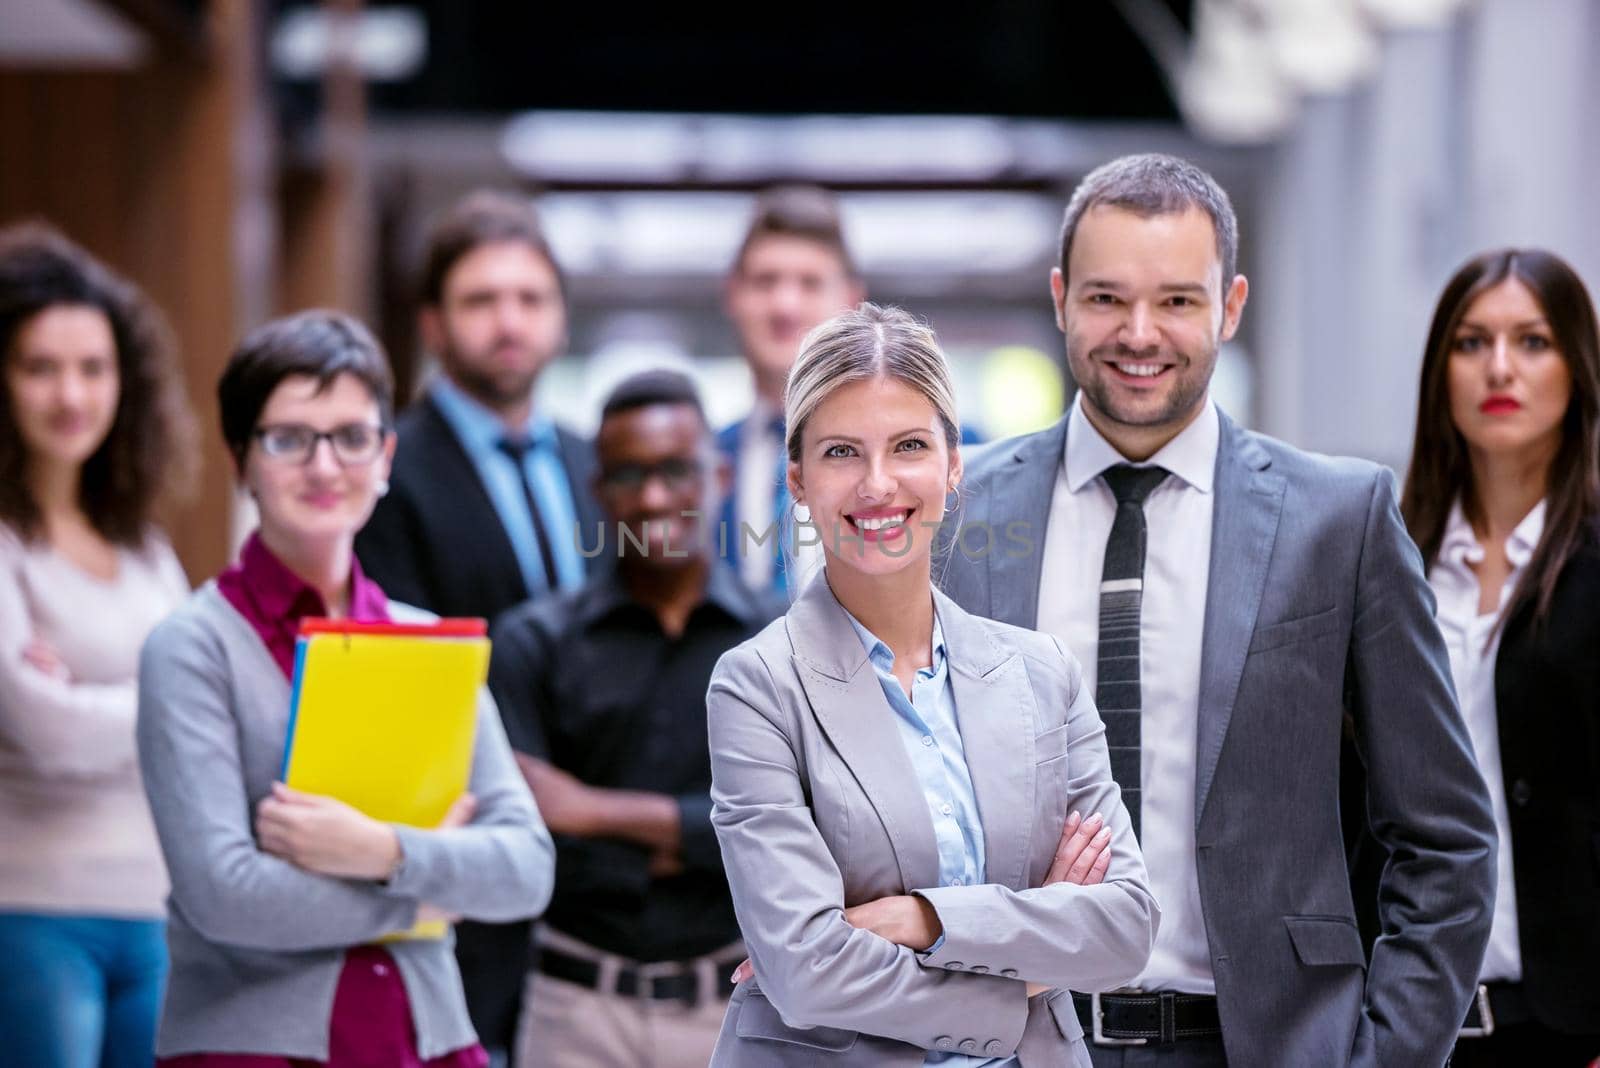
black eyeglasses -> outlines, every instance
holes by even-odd
[[[253,433],[264,454],[270,458],[296,464],[309,464],[319,443],[326,438],[337,461],[345,467],[373,462],[381,452],[387,433],[385,427],[364,423],[349,423],[328,431],[320,431],[306,424],[288,423],[259,427]]]
[[[670,492],[676,492],[687,488],[701,477],[704,467],[700,461],[681,458],[670,458],[655,464],[622,464],[602,472],[600,483],[605,490],[618,493],[637,493],[651,477],[659,477]]]

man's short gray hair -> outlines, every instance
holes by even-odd
[[[1079,183],[1066,208],[1060,243],[1060,268],[1066,276],[1071,245],[1080,220],[1089,209],[1103,205],[1119,208],[1146,217],[1181,213],[1196,206],[1209,216],[1213,224],[1224,292],[1236,271],[1238,236],[1237,218],[1228,195],[1208,173],[1187,160],[1165,154],[1149,153],[1122,157],[1096,168]]]

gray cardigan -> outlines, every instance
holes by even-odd
[[[479,802],[472,825],[447,832],[397,827],[405,860],[387,885],[315,875],[258,850],[253,831],[254,808],[280,774],[290,694],[287,680],[256,633],[211,582],[152,632],[141,657],[137,738],[143,778],[172,881],[168,938],[172,967],[156,1047],[160,1057],[196,1052],[253,1053],[324,1060],[329,1054],[329,1022],[345,949],[410,926],[422,901],[476,920],[501,922],[537,915],[549,901],[554,875],[553,845],[509,750],[499,717],[486,691],[480,703],[470,788]],[[388,944],[409,996],[419,1052],[426,1059],[474,1043],[452,947],[448,939]],[[395,619],[417,619],[417,610],[391,603]]]

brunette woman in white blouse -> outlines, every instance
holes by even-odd
[[[1446,286],[1435,313],[1424,358],[1417,430],[1401,509],[1427,563],[1462,711],[1492,798],[1499,834],[1497,901],[1479,991],[1451,1063],[1465,1067],[1536,1064],[1550,1068],[1586,1065],[1600,1053],[1600,745],[1600,342],[1591,298],[1570,266],[1548,251],[1508,249],[1484,253],[1464,265]]]
[[[0,701],[0,997],[0,1062],[60,1068],[149,1064],[166,961],[162,922],[167,879],[137,770],[134,735],[137,654],[150,628],[187,596],[187,582],[167,541],[151,524],[152,510],[174,480],[191,424],[164,330],[140,294],[61,236],[39,226],[0,230]]]

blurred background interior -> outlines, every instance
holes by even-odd
[[[936,11],[927,4],[758,5],[737,16],[691,15],[681,5],[195,0],[0,0],[0,222],[43,216],[138,281],[172,319],[207,438],[204,487],[173,537],[192,576],[216,572],[234,542],[230,480],[215,428],[214,380],[239,335],[272,315],[321,304],[364,315],[387,343],[404,393],[427,372],[413,323],[413,278],[428,217],[465,191],[487,184],[535,197],[570,283],[570,352],[541,382],[542,399],[560,419],[586,430],[608,385],[643,364],[675,363],[697,374],[715,422],[742,415],[751,389],[720,294],[755,193],[774,182],[803,181],[835,189],[871,299],[902,304],[934,323],[957,365],[964,416],[993,438],[1033,429],[1058,417],[1071,392],[1046,290],[1063,205],[1074,183],[1093,166],[1128,151],[1173,151],[1208,167],[1232,194],[1242,222],[1241,268],[1252,280],[1243,331],[1225,352],[1215,394],[1243,422],[1305,447],[1403,464],[1409,446],[1424,331],[1440,286],[1467,254],[1500,244],[1547,245],[1600,284],[1600,0],[994,0]]]

